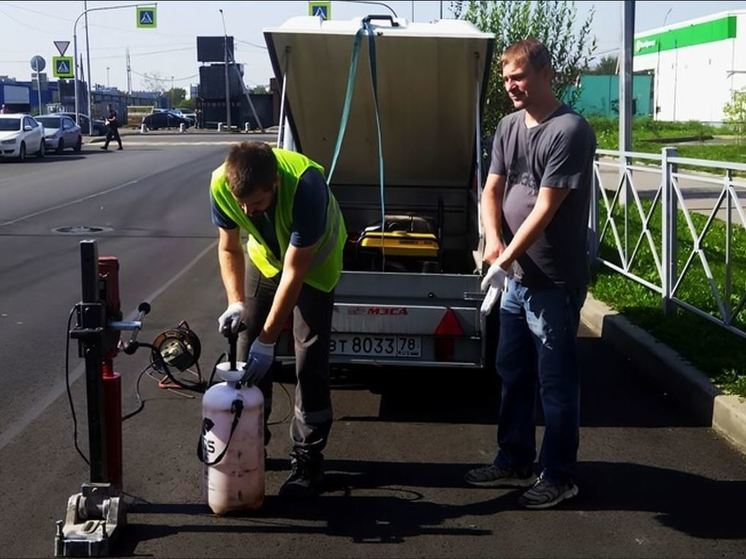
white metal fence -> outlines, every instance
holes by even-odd
[[[595,240],[592,249],[596,262],[618,272],[660,294],[664,310],[668,312],[677,305],[720,325],[738,336],[746,337],[746,182],[734,179],[734,172],[746,172],[746,165],[734,163],[677,157],[676,149],[666,147],[659,155],[598,149],[594,166],[593,198],[590,221]],[[681,294],[699,292],[694,297]],[[682,289],[685,284],[696,289]]]

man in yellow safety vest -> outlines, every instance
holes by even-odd
[[[301,154],[271,147],[267,143],[245,142],[232,147],[224,163],[212,173],[210,189],[213,223],[219,227],[219,264],[229,306],[218,319],[220,332],[229,327],[235,332],[243,321],[248,329],[239,336],[239,358],[247,362],[245,378],[255,383],[263,392],[265,399],[265,418],[270,415],[272,400],[272,368],[276,341],[292,311],[297,380],[295,410],[290,429],[293,444],[290,475],[279,491],[282,496],[309,496],[318,494],[323,473],[323,455],[332,423],[332,413],[329,383],[329,344],[335,287],[341,274],[346,231],[339,207],[327,184],[320,165]],[[242,231],[249,235],[246,249],[249,259],[245,261],[241,238]]]

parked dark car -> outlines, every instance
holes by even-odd
[[[107,132],[107,126],[105,122],[101,120],[93,119],[93,136],[105,135]],[[77,122],[81,129],[83,135],[89,135],[89,124],[87,115],[79,113]],[[70,117],[75,122],[75,113],[67,112],[56,113],[57,115]]]
[[[143,118],[143,122],[148,129],[155,130],[162,128],[178,128],[180,124],[184,124],[186,129],[192,125],[192,121],[177,114],[169,111],[163,111],[161,112],[155,112]]]

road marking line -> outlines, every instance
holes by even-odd
[[[58,382],[44,395],[40,401],[31,407],[15,422],[6,430],[0,434],[0,451],[6,446],[35,420],[62,395],[66,393],[66,383],[63,379]],[[188,272],[209,252],[216,248],[218,241],[214,240],[181,270],[148,296],[144,299],[151,303],[167,289]],[[85,363],[81,363],[70,374],[69,379],[71,387],[85,372]],[[134,320],[139,312],[135,309],[130,312],[125,320]]]

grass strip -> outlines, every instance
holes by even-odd
[[[703,318],[681,308],[668,315],[663,314],[661,296],[646,287],[602,265],[594,274],[590,290],[594,296],[626,316],[633,322],[676,351],[702,371],[723,391],[746,397],[746,340]],[[728,280],[731,286],[729,301],[731,307],[735,307],[746,292],[746,231],[740,227],[733,225],[730,252],[731,263],[729,279],[726,275],[725,252],[726,224],[716,219],[702,241],[701,248],[711,270],[713,283],[724,299]],[[700,259],[697,254],[684,275],[676,294],[678,298],[714,316],[719,316],[719,309]],[[631,272],[655,285],[661,285],[661,279],[648,240],[644,238],[630,267]],[[677,221],[678,250],[676,259],[678,272],[680,275],[695,246],[681,209]],[[626,230],[630,254],[642,233],[642,220],[636,206],[629,206]],[[606,260],[622,265],[611,229],[607,229],[599,247],[599,254]],[[657,252],[661,244],[661,212],[659,201],[654,208],[649,227],[650,233]],[[624,206],[617,206],[612,214],[620,237],[625,238]],[[692,213],[691,218],[697,232],[702,232],[708,217]],[[746,332],[746,308],[737,315],[732,325]],[[648,215],[651,210],[651,201],[642,199],[643,214]],[[602,202],[601,215],[606,215]]]

